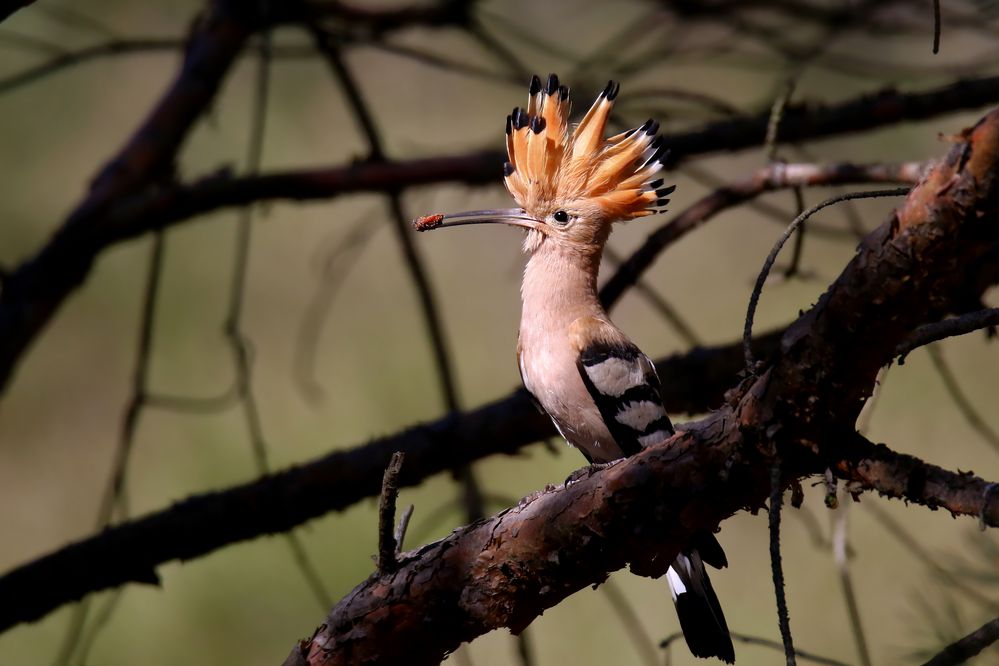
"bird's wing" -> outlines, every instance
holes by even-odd
[[[595,403],[609,431],[625,455],[630,456],[648,446],[659,443],[673,434],[672,425],[664,409],[660,393],[660,383],[653,364],[632,342],[596,340],[581,347],[577,360],[577,366],[584,384]]]

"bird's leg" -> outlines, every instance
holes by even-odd
[[[595,463],[587,457],[591,464],[586,467],[581,468],[574,471],[568,475],[564,482],[565,487],[584,478],[588,478],[594,474],[600,472],[617,464],[624,458],[607,462]]]

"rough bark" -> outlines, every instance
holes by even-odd
[[[98,176],[90,192],[52,237],[35,255],[8,273],[0,298],[0,393],[7,386],[22,355],[65,300],[85,280],[97,255],[113,244],[223,206],[242,205],[265,198],[311,199],[332,197],[345,192],[378,189],[386,192],[429,182],[498,182],[504,157],[497,152],[428,159],[405,163],[384,162],[233,179],[223,174],[186,186],[176,184],[171,171],[174,157],[195,120],[208,109],[230,67],[252,32],[262,26],[301,21],[293,6],[278,5],[266,16],[251,11],[255,4],[216,0],[193,32],[182,68],[166,93],[128,143]],[[919,92],[888,90],[831,105],[790,105],[781,124],[781,141],[796,141],[867,130],[907,120],[918,120],[999,101],[999,77],[982,77]],[[763,144],[769,115],[765,113],[712,123],[694,130],[664,135],[665,144],[671,147],[670,166],[692,156],[724,150],[735,151]],[[388,30],[400,27],[393,12],[369,12],[379,22],[371,29]],[[431,25],[465,16],[449,10],[426,20]],[[350,11],[337,2],[321,10],[335,19],[338,11]]]
[[[920,324],[948,313],[957,289],[967,288],[959,267],[970,265],[999,239],[999,153],[999,114],[997,110],[965,132],[943,161],[935,166],[884,225],[870,235],[825,295],[787,330],[771,363],[731,392],[727,404],[665,443],[566,486],[551,489],[408,556],[391,576],[374,574],[337,604],[315,634],[292,651],[287,664],[437,663],[462,642],[501,626],[519,632],[541,613],[583,586],[600,583],[608,573],[626,566],[639,575],[660,576],[693,531],[711,529],[737,510],[760,507],[770,494],[770,469],[778,462],[786,483],[829,467],[858,484],[929,506],[981,517],[986,524],[997,525],[999,501],[987,482],[969,473],[950,472],[865,441],[852,427],[879,369],[893,358],[896,346]]]
[[[193,559],[235,543],[288,530],[331,511],[342,510],[367,497],[378,495],[384,470],[394,452],[404,451],[407,458],[399,479],[400,486],[415,486],[430,476],[494,454],[513,455],[532,443],[556,434],[550,420],[535,409],[524,390],[516,390],[506,397],[472,411],[456,413],[378,440],[328,455],[232,488],[192,496],[162,510],[124,523],[35,559],[0,576],[0,599],[20,599],[18,604],[0,604],[0,630],[39,618],[59,607],[94,592],[131,583],[159,584],[156,567],[168,561]],[[737,344],[696,349],[662,359],[657,365],[662,376],[670,377],[663,398],[672,413],[706,411],[722,403],[724,391],[734,383],[741,366],[741,345]],[[776,350],[780,331],[761,336],[754,350],[762,357]]]

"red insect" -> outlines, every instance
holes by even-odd
[[[439,226],[443,220],[444,216],[443,214],[433,214],[418,218],[413,222],[414,226],[417,231],[424,231],[433,229]]]

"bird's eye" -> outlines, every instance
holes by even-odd
[[[560,224],[564,224],[568,223],[569,219],[569,214],[564,210],[559,210],[554,213],[553,218],[556,222]]]

